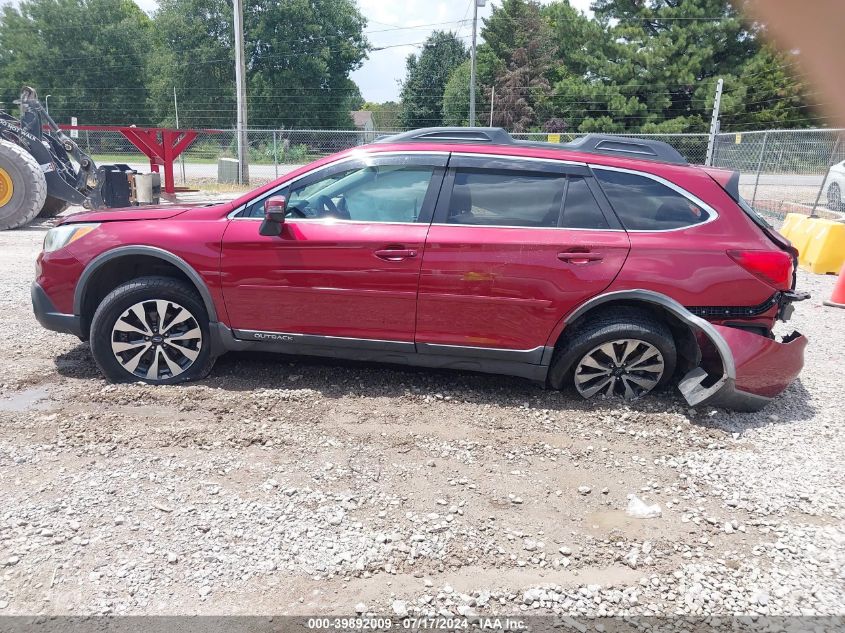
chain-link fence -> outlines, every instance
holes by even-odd
[[[817,214],[839,218],[845,194],[845,171],[840,165],[845,158],[845,145],[840,140],[843,130],[817,129],[813,130],[776,130],[718,134],[714,142],[713,166],[740,171],[740,192],[756,209],[776,215],[792,212],[811,213],[815,205]],[[249,130],[248,136],[250,186],[262,184],[317,158],[371,142],[381,136],[396,133],[389,130]],[[240,187],[226,181],[220,166],[221,159],[235,159],[237,155],[235,130],[202,130],[177,161],[174,172],[178,184],[207,189]],[[120,132],[97,131],[79,131],[78,143],[99,163],[126,163],[142,172],[150,169],[147,159]],[[625,136],[664,141],[676,148],[691,164],[703,164],[706,160],[709,136],[705,134],[630,134]],[[579,134],[513,133],[516,139],[563,143],[574,140]]]
[[[845,190],[845,172],[842,168],[845,152],[841,139],[844,131],[836,129],[814,129],[810,130],[776,130],[721,134],[717,135],[714,151],[714,166],[740,171],[740,192],[756,209],[780,216],[793,212],[838,218],[843,207],[843,194]]]

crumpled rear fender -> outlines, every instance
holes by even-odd
[[[693,314],[674,299],[649,290],[625,290],[601,295],[584,304],[566,319],[571,322],[591,309],[603,303],[618,301],[635,301],[653,304],[671,313],[689,327],[698,339],[702,362],[680,379],[679,390],[691,406],[706,405],[720,406],[741,411],[755,411],[761,409],[774,397],[783,392],[802,370],[807,339],[796,332],[779,341],[745,330],[713,324]]]
[[[689,372],[679,383],[679,388],[690,405],[716,405],[744,411],[753,411],[761,409],[773,398],[785,390],[798,375],[803,367],[807,339],[796,331],[780,341],[751,332],[731,327],[710,324],[713,330],[706,335],[712,346],[702,345],[702,365]],[[720,365],[722,370],[709,371],[705,369]]]

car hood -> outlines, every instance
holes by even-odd
[[[115,209],[88,211],[72,214],[64,218],[61,224],[71,223],[88,222],[133,221],[167,219],[182,214],[193,207],[165,206],[167,207],[132,207]]]

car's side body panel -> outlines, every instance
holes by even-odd
[[[233,220],[225,232],[221,266],[224,296],[229,310],[229,324],[236,329],[413,342],[419,272],[428,224],[357,223],[348,221],[292,220],[285,223],[279,236],[266,237],[258,234],[259,221]],[[377,253],[389,249],[400,249],[414,254],[401,258],[378,257]]]
[[[445,225],[433,225],[429,231],[420,278],[416,341],[423,343],[491,347],[524,350],[546,345],[549,334],[560,318],[585,300],[605,289],[622,267],[628,252],[629,240],[625,231],[579,231],[563,229],[543,229]],[[563,261],[557,257],[561,252],[586,250],[599,259]]]

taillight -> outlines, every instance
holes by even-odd
[[[743,268],[757,277],[779,289],[786,290],[791,288],[793,272],[793,259],[789,253],[782,251],[748,250],[731,250],[726,253]]]

